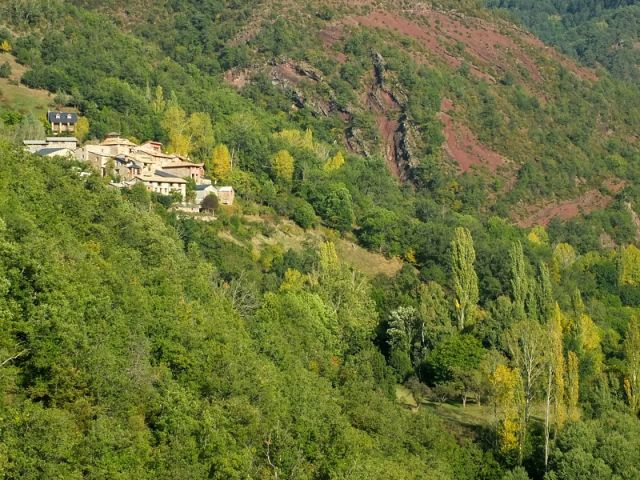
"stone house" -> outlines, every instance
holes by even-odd
[[[47,114],[48,124],[49,122],[52,132],[54,133],[75,132],[76,126],[78,119],[78,114],[73,112],[49,111]]]
[[[36,154],[40,156],[49,158],[56,157],[63,157],[74,158],[74,151],[67,148],[44,148],[37,151]]]
[[[198,164],[182,161],[178,162],[162,165],[162,169],[177,176],[184,178],[192,178],[197,184],[204,176],[204,164]]]
[[[74,137],[48,137],[44,140],[24,140],[23,144],[26,150],[31,153],[36,153],[40,150],[47,148],[66,148],[75,151],[78,145],[78,140]]]
[[[230,186],[218,186],[209,184],[196,185],[195,193],[196,195],[196,203],[201,204],[204,199],[210,194],[215,194],[218,198],[220,205],[232,205],[234,201],[235,195],[234,189]]]
[[[146,186],[148,190],[163,195],[170,195],[174,192],[180,193],[183,202],[186,197],[186,190],[187,180],[177,177],[157,169],[153,174],[136,175],[134,180],[141,182]]]

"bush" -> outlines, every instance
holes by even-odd
[[[309,203],[303,200],[300,200],[295,203],[292,214],[292,219],[301,227],[306,230],[306,229],[311,228],[315,224],[316,218],[315,210],[313,208]]]
[[[0,64],[0,78],[9,78],[12,72],[11,67],[9,63],[5,61],[4,63]]]

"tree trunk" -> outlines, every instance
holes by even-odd
[[[548,465],[549,452],[550,434],[550,410],[552,391],[552,386],[553,370],[551,364],[549,364],[548,371],[548,380],[546,396],[545,423],[545,437],[544,456],[544,460],[545,472],[547,471]]]

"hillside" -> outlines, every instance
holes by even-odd
[[[482,452],[460,448],[426,410],[415,416],[394,405],[390,395],[394,380],[381,355],[355,333],[376,317],[367,298],[353,291],[349,312],[332,310],[329,302],[335,288],[349,296],[335,269],[330,279],[322,268],[342,269],[336,265],[312,264],[322,279],[314,288],[277,289],[243,308],[224,280],[225,268],[245,269],[245,283],[239,287],[248,290],[251,273],[258,274],[249,254],[212,235],[202,246],[178,235],[161,213],[154,213],[144,195],[126,200],[92,179],[82,180],[75,174],[74,166],[63,162],[46,163],[2,146],[0,150],[0,280],[2,285],[0,355],[1,411],[0,478],[222,478],[330,478],[475,478],[472,458]],[[199,254],[200,247],[207,258],[215,251],[222,252],[226,260],[209,262]],[[400,438],[415,445],[410,452],[401,447]]]
[[[23,109],[18,92],[1,103],[0,189],[0,407],[0,478],[225,478],[558,480],[640,478],[640,359],[640,188],[640,91],[630,79],[565,49],[566,56],[480,1],[417,2],[313,0],[300,1],[196,0],[33,0],[0,5],[0,46],[10,52],[14,88],[43,94]],[[44,132],[35,113],[50,94],[59,108],[77,109],[90,125],[82,139],[94,143],[114,131],[136,144],[157,139],[167,152],[202,163],[209,179],[235,188],[235,205],[218,207],[207,223],[173,211],[174,198],[151,193],[139,183],[119,192],[107,187],[114,173],[101,177],[86,164],[26,155],[13,144],[28,132]],[[561,10],[583,26],[609,13],[600,10],[580,16],[582,1]],[[581,26],[571,33],[582,42],[589,36]]]
[[[627,81],[636,82],[640,79],[640,53],[638,49],[640,10],[640,4],[635,0],[612,1],[600,0],[587,2],[573,1],[563,1],[559,2],[520,0],[513,1],[489,0],[485,4],[491,7],[504,9],[512,16],[526,25],[544,41],[556,46],[568,54],[593,67],[604,67],[616,77]]]

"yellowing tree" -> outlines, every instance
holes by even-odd
[[[500,450],[505,454],[509,454],[519,449],[523,426],[520,414],[522,399],[522,386],[520,380],[520,376],[517,371],[503,364],[498,364],[495,369],[489,376],[489,380],[490,391],[494,406],[494,415],[498,421],[497,426],[497,433]]]
[[[217,179],[226,179],[232,168],[232,160],[231,155],[227,146],[223,144],[219,144],[214,148],[210,163],[207,165],[213,175]]]
[[[76,138],[81,142],[85,140],[88,134],[89,130],[89,120],[85,117],[80,117],[76,123],[75,134]]]
[[[0,52],[6,53],[10,53],[12,51],[12,47],[9,41],[7,40],[3,40],[5,41],[0,42]]]
[[[567,398],[568,418],[572,421],[576,421],[580,418],[579,401],[579,361],[575,352],[569,351],[567,358]]]
[[[195,112],[190,115],[188,123],[188,133],[192,147],[192,155],[199,160],[203,161],[211,156],[215,142],[212,122],[209,114],[202,112]]]
[[[327,172],[331,172],[340,169],[344,165],[345,161],[343,154],[339,152],[327,161],[324,166],[324,170]]]
[[[634,245],[631,245],[621,248],[619,260],[619,285],[628,285],[635,286],[640,285],[640,250]]]
[[[299,271],[295,269],[288,269],[285,273],[284,278],[280,286],[280,290],[286,292],[298,292],[302,290],[305,284],[306,280],[306,276]]]
[[[165,112],[161,124],[167,133],[169,139],[169,143],[167,147],[168,152],[184,156],[188,156],[192,148],[190,139],[187,130],[187,116],[183,109],[177,105],[171,105]]]
[[[557,303],[552,317],[547,325],[547,332],[548,346],[546,352],[546,370],[547,376],[546,381],[545,416],[544,431],[545,435],[544,456],[544,464],[546,469],[548,465],[550,445],[551,421],[551,414],[552,404],[554,408],[556,433],[562,426],[566,419],[566,408],[564,404],[565,386],[565,365],[563,351],[563,346],[562,313]]]
[[[209,115],[202,112],[195,112],[188,117],[183,109],[172,100],[166,110],[165,110],[161,124],[166,131],[169,138],[168,151],[183,156],[188,156],[192,153],[200,159],[206,159],[211,153],[214,143],[213,127]]]
[[[536,245],[544,245],[548,244],[549,239],[546,231],[543,226],[534,226],[527,236],[528,240],[532,243]]]
[[[277,178],[281,179],[288,183],[292,182],[294,170],[294,160],[290,153],[286,150],[281,150],[273,157],[272,162],[272,166]]]

